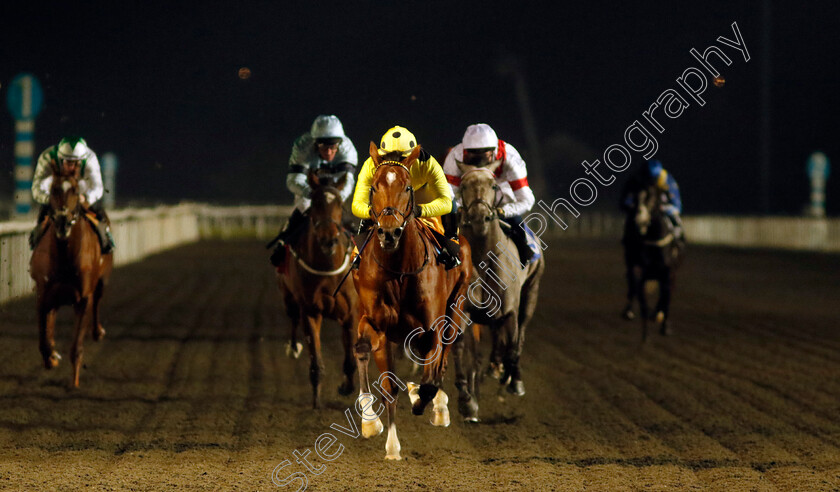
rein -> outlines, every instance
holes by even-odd
[[[306,263],[294,249],[290,244],[288,249],[292,256],[299,265],[306,271],[311,274],[318,276],[331,276],[339,274],[347,269],[351,261],[351,256],[353,243],[349,232],[343,225],[333,220],[328,221],[337,225],[344,236],[351,239],[348,243],[342,264],[338,268],[331,270],[318,270]],[[311,223],[313,228],[317,228],[323,221]]]
[[[491,220],[499,218],[496,210],[503,200],[505,196],[499,196],[499,198],[495,204],[496,205],[492,205],[487,201],[480,197],[477,198],[465,206],[466,211],[468,214],[472,207],[476,205],[484,205],[490,212],[490,218]],[[483,171],[489,174],[495,178],[493,172],[485,168],[476,168],[468,171],[461,176],[462,180],[471,173],[479,171]],[[499,187],[494,182],[493,187],[494,191],[499,192]],[[471,223],[468,218],[465,217],[464,224],[467,225]]]

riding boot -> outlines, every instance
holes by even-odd
[[[295,209],[283,228],[275,239],[276,245],[270,257],[271,264],[276,267],[280,267],[285,260],[286,254],[286,245],[292,243],[305,222],[306,215],[297,209]]]
[[[513,226],[511,229],[510,236],[517,248],[521,264],[525,265],[529,264],[535,255],[528,243],[525,230],[520,226]]]
[[[95,229],[99,238],[102,254],[108,254],[112,253],[115,246],[114,240],[110,230],[109,224],[104,220],[100,220],[96,226]]]
[[[459,256],[460,250],[460,245],[448,237],[432,229],[432,232],[437,240],[441,247],[438,257],[438,261],[444,265],[446,270],[450,270],[460,265],[461,263]]]
[[[46,219],[49,214],[50,208],[49,204],[41,204],[36,225],[30,233],[29,238],[29,243],[31,250],[34,250],[40,241],[46,229]]]

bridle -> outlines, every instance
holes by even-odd
[[[294,249],[290,244],[289,248],[289,252],[298,264],[306,271],[311,274],[318,276],[330,276],[339,274],[346,270],[350,263],[353,244],[352,235],[344,225],[332,218],[326,218],[321,220],[311,222],[311,227],[316,230],[322,226],[332,224],[336,225],[338,229],[338,233],[333,236],[336,240],[342,236],[348,238],[348,243],[342,264],[337,268],[329,271],[317,269],[307,264]],[[334,189],[333,193],[340,195],[339,189]]]
[[[377,228],[381,226],[380,221],[380,217],[395,216],[400,216],[402,222],[397,228],[402,230],[413,216],[415,201],[415,195],[413,186],[409,185],[406,190],[410,193],[410,197],[406,209],[401,211],[393,207],[384,207],[378,214],[373,207],[373,195],[375,191],[372,185],[369,191],[370,214]],[[377,169],[384,165],[396,167],[398,166],[404,169],[410,175],[409,169],[401,163],[396,161],[382,161]]]
[[[480,196],[464,206],[466,213],[463,224],[467,225],[471,224],[469,218],[469,213],[472,208],[477,205],[482,205],[486,207],[490,213],[489,219],[486,219],[488,222],[497,219],[498,215],[496,211],[503,199],[501,195],[494,205]],[[461,176],[462,180],[471,173],[481,171],[488,173],[495,178],[493,172],[485,168],[475,168],[466,172]],[[499,192],[499,186],[494,182],[492,189],[496,192]]]
[[[401,211],[393,207],[384,207],[378,214],[373,207],[373,195],[375,191],[371,186],[369,193],[370,213],[376,227],[377,228],[381,227],[379,219],[384,216],[400,216],[403,222],[396,229],[401,230],[405,229],[408,221],[414,218],[415,196],[414,189],[410,184],[406,189],[410,193],[410,197],[406,209]],[[418,274],[428,265],[430,258],[427,242],[423,238],[419,230],[417,235],[420,235],[424,248],[424,262],[416,269],[409,272],[395,271],[384,265],[378,259],[375,254],[373,256],[374,262],[382,269],[390,274],[398,276],[401,283],[405,276],[413,276]],[[406,166],[399,162],[395,161],[382,161],[377,168],[384,165],[403,168],[410,175],[410,171]],[[371,228],[370,236],[374,235],[375,229]]]
[[[67,224],[72,228],[76,223],[81,215],[81,211],[83,208],[81,201],[81,197],[79,197],[75,208],[71,210],[65,205],[60,209],[56,209],[51,203],[48,218],[57,226],[62,223]],[[70,177],[59,174],[53,177],[59,181],[54,185],[60,185],[64,193],[63,200],[66,204],[66,195],[69,190],[78,186],[78,184],[74,184],[69,181],[64,181]],[[65,189],[65,184],[69,185]],[[57,228],[55,233],[58,234]],[[51,189],[51,195],[53,193]]]

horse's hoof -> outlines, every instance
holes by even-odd
[[[337,390],[340,395],[343,396],[347,396],[355,392],[354,385],[351,383],[345,382],[340,385],[339,386]]]
[[[669,336],[673,334],[673,332],[669,325],[668,327],[667,325],[662,327],[660,330],[660,334],[663,336]]]
[[[635,319],[636,317],[635,313],[633,312],[632,308],[628,307],[622,312],[621,316],[624,320],[631,321]]]
[[[44,360],[46,370],[47,369],[52,369],[58,366],[61,359],[62,358],[58,352],[53,351],[49,357]]]
[[[522,396],[525,394],[524,383],[520,380],[512,380],[507,387],[507,392],[517,396]]]
[[[380,419],[378,417],[374,420],[368,420],[362,419],[362,435],[366,438],[371,438],[383,433],[384,427]]]
[[[656,323],[662,324],[665,320],[665,316],[664,312],[660,311],[656,313],[655,318]]]
[[[433,410],[433,418],[429,421],[433,426],[442,427],[448,427],[450,424],[450,417],[448,409],[445,407],[441,410]]]
[[[495,363],[491,362],[488,367],[486,371],[486,375],[494,379],[498,379],[502,376],[503,372],[503,363]]]
[[[465,417],[464,420],[465,423],[470,423],[475,424],[480,423],[480,419],[476,416],[471,416],[473,417]]]
[[[292,347],[292,341],[287,341],[285,349],[286,355],[291,358],[298,359],[302,352],[303,346],[301,342],[297,342],[294,350]]]
[[[397,461],[401,460],[401,456],[398,454],[393,455],[389,454],[385,456],[386,461],[387,460],[393,460]]]
[[[93,334],[93,340],[95,341],[99,341],[105,336],[106,332],[104,328],[100,325],[99,325],[94,329]]]
[[[474,398],[467,399],[459,399],[458,409],[465,422],[479,422],[478,413],[479,407]]]

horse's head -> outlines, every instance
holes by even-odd
[[[485,236],[489,233],[490,227],[498,217],[496,212],[497,204],[496,196],[499,189],[495,181],[495,172],[502,161],[497,161],[488,166],[480,167],[465,164],[460,162],[456,162],[461,172],[461,180],[460,191],[462,207],[458,210],[461,223],[465,226],[470,227],[475,235],[481,237]]]
[[[410,168],[418,159],[420,152],[420,145],[415,146],[409,155],[403,158],[400,154],[393,153],[380,156],[375,143],[371,142],[369,151],[375,167],[369,199],[371,219],[375,222],[376,233],[383,249],[387,252],[392,252],[398,249],[402,235],[409,220],[413,218],[415,202],[414,190],[411,184]]]
[[[636,198],[636,205],[635,222],[637,230],[642,237],[646,236],[650,233],[658,235],[658,231],[650,230],[661,225],[663,215],[661,211],[661,193],[654,184],[639,191]]]
[[[308,183],[311,189],[311,204],[309,213],[317,244],[326,256],[334,254],[340,237],[344,230],[342,223],[342,201],[341,192],[347,184],[347,175],[345,174],[336,182],[331,178],[320,177],[316,172],[310,172],[308,176]]]
[[[78,183],[80,172],[79,166],[63,166],[59,167],[53,163],[52,183],[50,189],[50,216],[55,228],[56,238],[64,240],[68,238],[74,225],[79,219],[82,208],[82,201]]]

